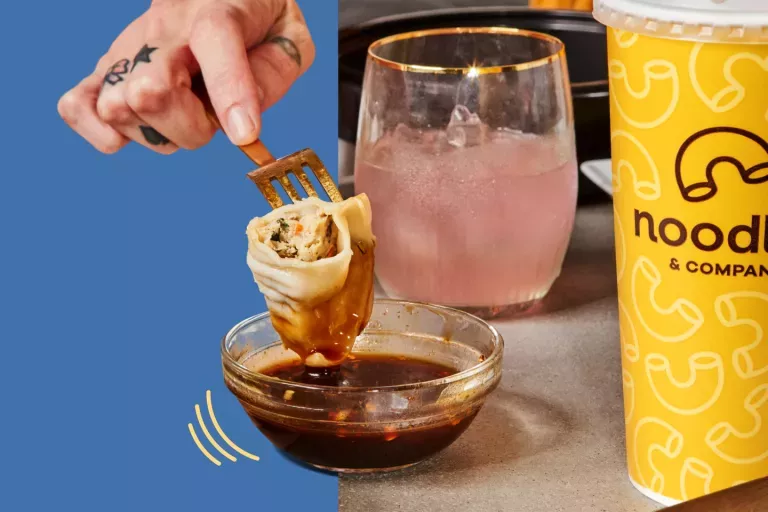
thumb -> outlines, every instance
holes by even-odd
[[[253,142],[258,138],[261,127],[261,103],[263,93],[254,78],[248,58],[242,18],[237,10],[224,5],[203,11],[196,19],[191,30],[189,46],[200,67],[203,78],[211,103],[224,130],[232,142],[237,145],[245,145]]]

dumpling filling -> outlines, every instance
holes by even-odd
[[[261,291],[265,296],[273,324],[286,347],[296,352],[310,366],[327,366],[340,363],[350,351],[357,337],[367,325],[373,306],[373,274],[375,239],[371,230],[371,210],[367,196],[362,194],[340,203],[330,203],[311,198],[279,208],[261,218],[253,219],[248,227],[248,264]]]
[[[307,262],[312,262],[336,255],[336,242],[338,230],[333,222],[332,217],[324,213],[311,211],[303,214],[297,212],[274,220],[268,224],[258,228],[259,235],[267,247],[273,250],[282,258],[294,258]]]

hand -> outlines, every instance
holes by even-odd
[[[59,114],[74,130],[103,153],[114,153],[132,140],[163,154],[171,154],[179,148],[195,149],[208,143],[216,131],[216,125],[207,115],[202,102],[191,90],[192,77],[201,73],[212,104],[224,130],[233,143],[241,145],[256,141],[260,132],[262,111],[281,98],[293,83],[314,61],[315,48],[303,17],[295,0],[155,0],[149,10],[127,27],[96,66],[95,71],[62,97],[58,105]]]

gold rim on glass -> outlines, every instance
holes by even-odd
[[[397,70],[411,72],[441,74],[466,74],[477,75],[526,70],[550,64],[565,57],[565,44],[559,39],[550,35],[534,31],[505,27],[457,27],[455,28],[440,28],[408,32],[386,37],[378,40],[371,44],[368,49],[368,57],[378,64]],[[496,34],[525,37],[537,39],[555,44],[557,49],[551,55],[529,61],[516,64],[508,64],[496,66],[481,66],[449,67],[409,64],[393,61],[379,56],[374,53],[376,49],[385,45],[402,40],[438,35],[455,35],[457,34]]]

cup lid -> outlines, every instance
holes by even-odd
[[[594,15],[597,20],[610,27],[650,36],[701,41],[744,43],[768,43],[768,0],[594,0]]]

